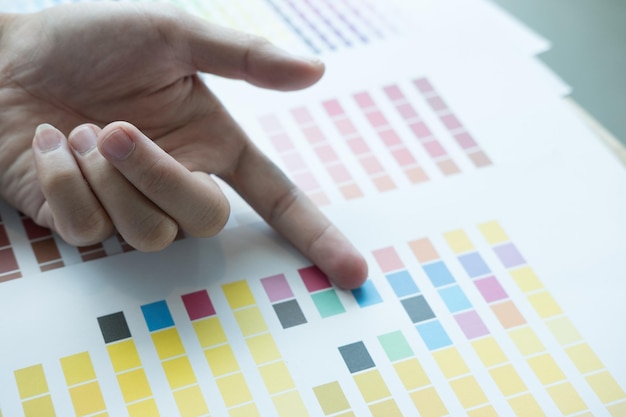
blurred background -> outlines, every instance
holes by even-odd
[[[573,89],[572,97],[606,128],[624,144],[626,144],[626,1],[622,0],[492,0],[549,40],[552,44],[552,48],[538,57],[561,76]]]

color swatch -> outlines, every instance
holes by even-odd
[[[379,159],[368,144],[351,119],[349,114],[344,110],[344,106],[336,98],[322,103],[325,110],[348,147],[376,188],[380,192],[388,191],[396,188],[396,184],[386,171]]]
[[[340,159],[337,154],[332,143],[328,139],[322,130],[315,121],[307,108],[303,107],[299,107],[291,110],[291,114],[317,156],[329,175],[342,193],[343,197],[349,200],[362,197],[363,192],[346,166]]]
[[[336,380],[325,384],[314,387],[313,390],[325,416],[348,417],[354,417],[355,415],[351,410],[350,405],[344,392],[340,385]]]
[[[301,156],[294,144],[293,140],[277,116],[273,115],[262,116],[260,120],[262,126],[269,137],[271,142],[285,165],[287,172],[298,187],[304,191],[307,195],[316,205],[321,206],[329,204],[330,200],[311,169]]]
[[[409,181],[413,184],[424,182],[430,179],[416,158],[403,139],[399,135],[368,92],[361,92],[354,95],[353,97],[356,102],[368,121],[371,127],[385,146],[399,167],[403,170]]]
[[[33,366],[14,371],[14,375],[23,409],[25,417],[56,417],[54,406],[49,392],[48,383],[42,365],[38,364]]]
[[[282,273],[274,276],[263,278],[261,282],[283,329],[285,329],[303,324],[307,322],[306,318],[285,277]]]
[[[57,243],[51,230],[37,225],[32,219],[26,216],[22,215],[22,223],[34,254],[41,271],[45,271],[64,267],[65,265],[60,253]]]
[[[449,132],[456,140],[457,143],[477,168],[488,166],[492,164],[491,160],[467,130],[455,113],[450,108],[428,79],[424,78],[414,79],[414,85],[428,103],[430,107],[438,116],[441,122]]]
[[[10,241],[7,234],[5,224],[0,216],[0,283],[22,277],[22,275]]]
[[[459,173],[460,169],[451,157],[440,140],[436,138],[425,122],[418,114],[415,107],[407,98],[401,89],[398,85],[391,85],[384,88],[385,93],[403,119],[430,157],[436,164],[440,171],[446,176]]]
[[[347,312],[337,293],[336,289],[331,283],[327,276],[321,272],[318,268],[314,266],[299,269],[298,272],[316,307],[321,317],[325,318]]]

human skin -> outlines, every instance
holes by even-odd
[[[232,187],[274,228],[342,288],[356,288],[367,278],[367,263],[354,246],[256,146],[201,79],[200,72],[246,81],[254,86],[285,91],[306,88],[321,79],[325,66],[318,60],[293,56],[254,36],[216,26],[172,6],[102,2],[57,6],[35,14],[0,15],[0,196],[42,226],[51,228],[70,244],[81,246],[97,243],[117,232],[138,251],[158,251],[170,245],[180,229],[191,236],[208,237],[220,232],[229,217],[229,204],[213,176],[219,177]]]

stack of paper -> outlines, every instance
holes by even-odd
[[[571,89],[534,57],[550,44],[485,0],[320,0],[175,1],[175,3],[214,22],[261,35],[294,52],[320,55],[328,69],[320,84],[302,92],[278,93],[207,75],[206,81],[253,139],[312,198],[368,258],[371,276],[362,288],[348,293],[337,289],[312,264],[272,232],[236,194],[225,188],[234,208],[226,229],[214,239],[181,239],[159,255],[134,252],[116,238],[90,248],[75,249],[5,205],[1,206],[0,311],[0,416],[353,416],[626,416],[626,367],[622,359],[626,331],[619,321],[626,282],[626,174],[622,165],[565,98]],[[13,11],[33,11],[56,2],[34,1],[11,5]]]

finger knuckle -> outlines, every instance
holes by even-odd
[[[132,242],[128,242],[137,249],[143,252],[156,252],[164,249],[172,243],[178,234],[178,225],[170,218],[161,214],[153,214],[144,218],[138,225],[139,232]]]
[[[43,190],[49,193],[61,193],[69,189],[73,189],[72,184],[74,184],[76,180],[76,173],[73,169],[60,167],[55,170],[53,175],[44,175],[39,177],[39,183]]]
[[[220,232],[225,227],[230,215],[230,207],[228,203],[225,199],[218,199],[216,200],[212,200],[203,206],[203,208],[194,218],[195,220],[192,228],[190,228],[189,232],[192,236],[199,237],[208,237],[213,236]]]
[[[69,221],[65,223],[59,232],[64,239],[69,243],[75,246],[89,246],[101,242],[113,234],[113,226],[107,215],[102,210],[84,206],[77,208],[69,214]]]
[[[175,186],[175,175],[174,168],[162,158],[158,159],[151,165],[145,169],[139,178],[139,187],[145,194],[152,195],[157,195],[165,192],[173,186]]]

